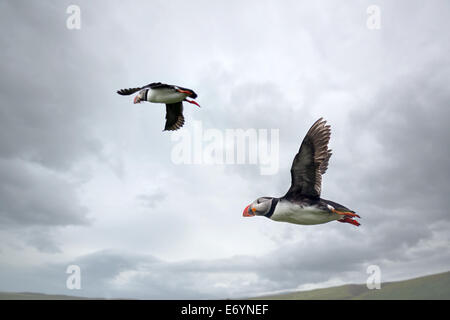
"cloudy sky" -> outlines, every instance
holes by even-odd
[[[98,297],[116,297],[162,299],[237,297],[366,281],[368,265],[379,265],[383,281],[397,280],[450,270],[450,167],[449,163],[450,67],[448,32],[450,25],[450,3],[446,1],[354,1],[339,4],[335,1],[224,1],[6,1],[0,1],[0,280],[0,291],[28,291]],[[132,105],[132,97],[117,96],[115,90],[158,81],[195,89],[201,109],[189,104],[185,106],[186,125],[180,130],[191,134],[199,122],[204,130],[251,129],[279,129],[279,169],[274,175],[261,175],[257,164],[175,164],[171,155],[176,144],[170,132],[163,132],[165,107],[154,104]],[[350,207],[362,216],[360,227],[335,222],[314,226],[289,225],[262,218],[242,218],[242,209],[259,196],[283,196],[290,184],[290,165],[308,128],[321,116],[332,126],[332,159],[323,181],[322,196]],[[66,268],[77,264],[81,270],[81,290],[68,290]],[[68,6],[75,4],[81,9],[81,29],[67,29]],[[380,29],[368,28],[368,6],[377,5],[380,11]]]

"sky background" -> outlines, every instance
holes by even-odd
[[[28,291],[98,297],[146,298],[151,299],[232,298],[350,283],[366,283],[368,265],[380,266],[382,281],[398,280],[450,270],[450,167],[449,163],[450,73],[450,2],[446,1],[225,1],[11,1],[0,1],[0,291]],[[186,103],[184,131],[192,131],[194,121],[201,121],[203,129],[279,129],[279,173],[261,176],[258,165],[179,165],[170,160],[174,143],[169,132],[163,132],[165,109],[157,104],[132,105],[132,98],[117,95],[115,90],[159,81],[195,89],[201,109]],[[321,116],[333,127],[330,145],[333,152],[327,173],[323,177],[322,196],[350,207],[362,217],[360,227],[335,222],[313,226],[290,225],[261,218],[242,218],[243,208],[260,196],[283,196],[290,186],[290,165],[308,128]],[[81,290],[66,289],[66,268],[73,263],[81,267]],[[73,3],[81,8],[81,30],[68,30],[66,8]],[[373,31],[367,27],[369,5],[379,5],[381,29]]]

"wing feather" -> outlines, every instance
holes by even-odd
[[[320,197],[322,176],[327,171],[329,160],[332,154],[331,150],[327,148],[331,134],[330,126],[325,124],[327,122],[320,117],[312,126],[307,133],[302,143],[299,151],[295,157],[292,165],[291,172],[292,183],[290,189],[284,197],[294,199],[303,196],[315,198]]]
[[[143,89],[149,88],[153,89],[164,88],[174,88],[172,85],[164,84],[160,82],[154,82],[156,83],[151,83],[147,85],[141,87],[131,88],[121,89],[117,91],[118,94],[123,95],[130,95],[134,93]]]
[[[166,121],[164,131],[172,131],[177,130],[183,126],[185,121],[184,118],[182,111],[183,113],[183,107],[182,102],[177,102],[179,103],[170,104],[166,104]]]
[[[118,94],[123,95],[130,95],[136,92],[141,90],[143,88],[127,88],[125,89],[121,89],[117,91]]]

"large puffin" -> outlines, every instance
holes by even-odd
[[[331,133],[329,125],[326,125],[326,121],[320,118],[312,126],[307,133],[302,143],[299,151],[295,157],[291,169],[291,186],[287,193],[282,198],[266,197],[261,197],[256,200],[245,208],[243,212],[243,217],[264,216],[273,220],[305,225],[310,225],[326,223],[334,220],[359,226],[359,222],[354,219],[356,217],[360,218],[355,212],[342,205],[332,201],[320,198],[322,174],[326,172],[331,154],[331,150],[327,148]]]
[[[182,102],[185,101],[200,106],[196,101],[185,99],[189,97],[193,99],[197,98],[197,94],[193,90],[173,85],[164,84],[160,82],[156,83],[152,83],[142,87],[123,89],[118,90],[117,93],[121,95],[130,95],[139,91],[138,95],[134,99],[134,104],[146,101],[156,103],[166,103],[166,121],[164,131],[172,131],[177,130],[184,125],[183,106]]]

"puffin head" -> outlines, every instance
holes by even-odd
[[[244,217],[263,216],[267,214],[269,212],[272,205],[273,197],[260,197],[253,202],[244,209],[243,214]]]
[[[147,88],[146,90],[142,90],[135,96],[134,100],[134,104],[140,103],[142,101],[146,101],[146,97],[148,90]]]

